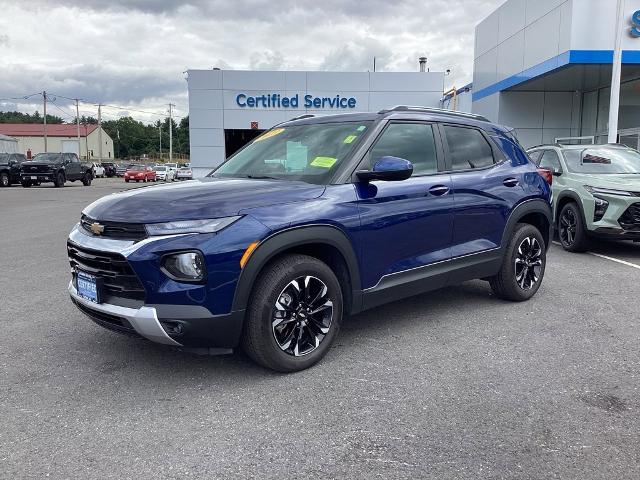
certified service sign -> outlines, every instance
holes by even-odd
[[[635,12],[634,12],[632,16],[631,21],[633,25],[630,30],[631,37],[632,36],[637,38],[640,37],[640,10],[639,10]]]

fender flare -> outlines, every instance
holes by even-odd
[[[553,226],[553,219],[550,205],[544,199],[532,199],[519,204],[513,209],[510,215],[502,237],[501,248],[505,250],[516,226],[523,217],[532,213],[540,213],[545,216],[549,224],[549,232],[541,232],[548,246],[548,244],[551,238],[551,230]]]
[[[237,283],[232,307],[232,311],[245,310],[247,306],[250,294],[256,279],[266,264],[277,255],[291,248],[315,243],[325,244],[335,248],[341,253],[346,263],[350,278],[352,294],[351,311],[359,311],[361,302],[361,287],[359,265],[353,245],[344,232],[335,226],[322,224],[296,227],[277,232],[263,240],[252,254],[242,270]]]
[[[554,205],[554,227],[559,218],[560,212],[558,208],[562,200],[566,198],[570,198],[577,204],[581,214],[583,223],[586,224],[586,219],[582,202],[578,194],[572,191],[566,191],[561,193],[558,197],[557,201]]]

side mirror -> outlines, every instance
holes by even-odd
[[[398,157],[388,156],[384,156],[377,160],[374,164],[371,170],[365,170],[357,171],[356,174],[359,179],[363,181],[379,180],[388,181],[400,181],[408,179],[413,173],[413,164],[407,160]]]
[[[554,168],[552,172],[553,176],[561,176],[563,172],[562,171],[561,169],[555,168]]]

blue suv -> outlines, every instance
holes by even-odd
[[[212,353],[227,353],[241,345],[250,357],[262,365],[280,371],[299,371],[321,360],[335,339],[344,316],[393,301],[472,279],[486,279],[497,296],[511,301],[526,301],[538,291],[544,275],[551,220],[549,185],[509,131],[479,116],[424,108],[402,106],[374,113],[298,117],[263,133],[206,177],[184,183],[140,188],[107,196],[86,207],[67,244],[73,277],[68,288],[72,300],[83,313],[105,328],[166,344]]]

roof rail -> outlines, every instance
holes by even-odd
[[[289,121],[297,120],[314,117],[316,116],[313,114],[304,114],[299,116],[291,118],[292,119],[286,120]]]
[[[447,115],[459,117],[477,119],[475,120],[490,122],[487,118],[481,115],[439,108],[418,106],[398,105],[387,109],[380,110],[378,113],[383,114],[391,112],[420,112]]]

